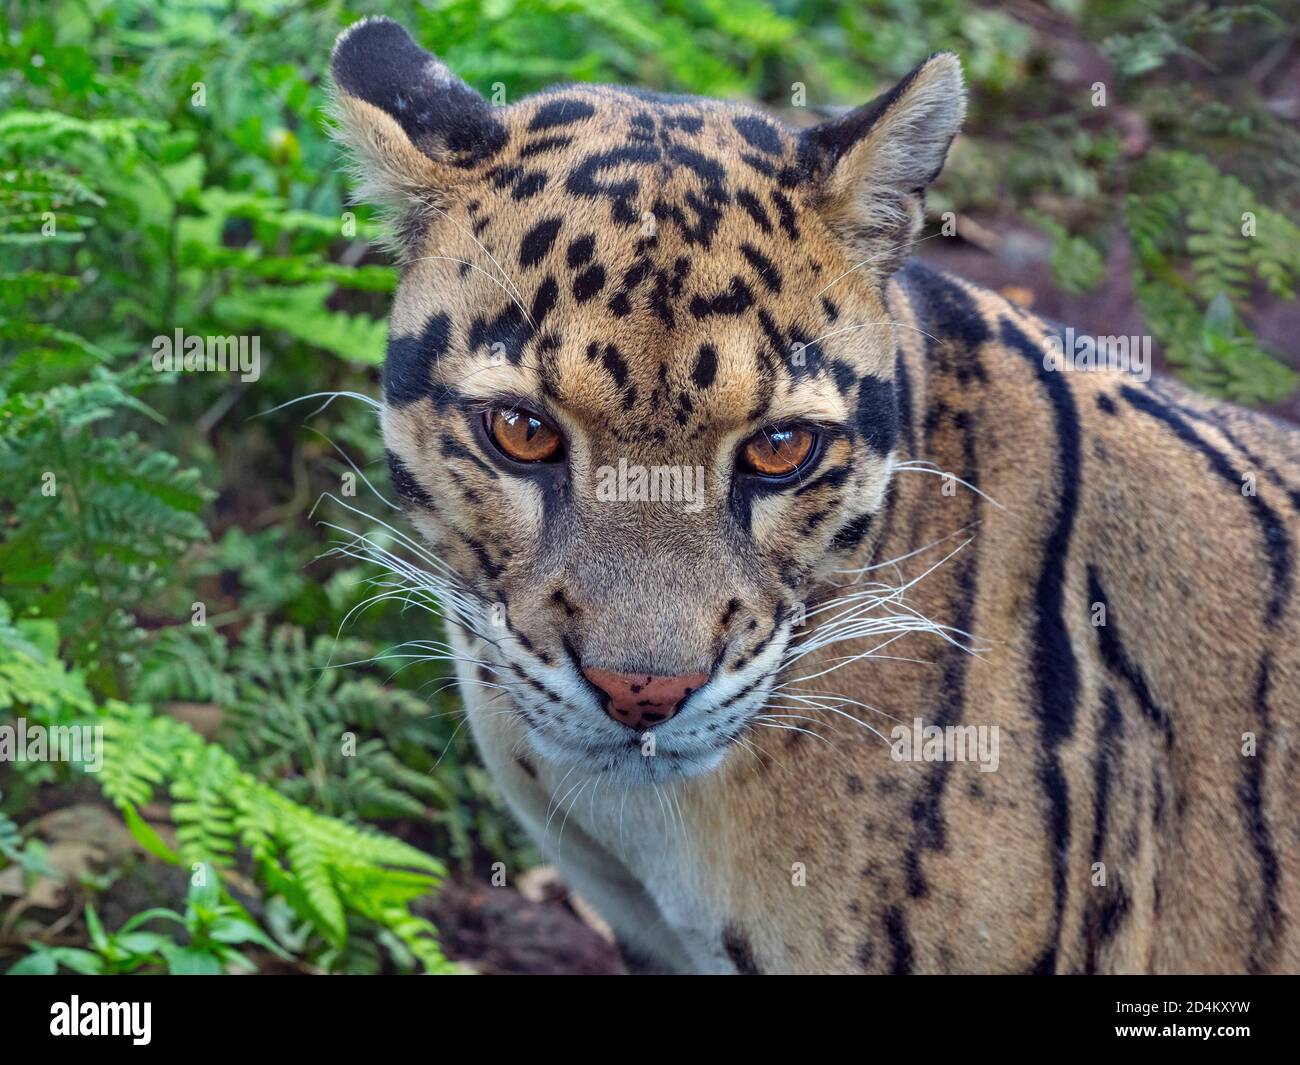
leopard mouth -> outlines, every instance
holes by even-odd
[[[601,742],[575,741],[557,737],[543,729],[531,728],[528,734],[529,742],[540,757],[564,769],[576,768],[604,776],[621,783],[650,785],[676,779],[686,779],[705,775],[720,764],[734,745],[732,740],[699,743],[663,737],[653,738],[655,730],[650,730],[641,737],[630,735],[625,739]]]

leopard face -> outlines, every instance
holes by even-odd
[[[963,113],[960,73],[953,56],[935,56],[888,95],[835,121],[798,134],[748,106],[599,86],[566,86],[502,107],[490,106],[391,21],[365,20],[342,35],[333,55],[341,135],[354,151],[370,197],[390,207],[401,264],[384,375],[383,431],[395,485],[446,586],[445,606],[462,638],[463,678],[491,689],[485,711],[517,714],[537,755],[636,782],[704,772],[717,765],[771,696],[813,589],[868,546],[888,491],[898,415],[894,328],[883,290],[919,226],[921,187],[935,175]]]

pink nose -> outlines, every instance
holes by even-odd
[[[642,730],[669,720],[687,697],[706,682],[708,674],[700,673],[670,677],[659,677],[642,674],[629,675],[598,668],[587,668],[582,671],[588,679],[607,696],[606,711],[613,719],[635,730]]]

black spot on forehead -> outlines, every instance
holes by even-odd
[[[535,295],[531,310],[531,315],[534,327],[539,327],[557,302],[559,293],[558,284],[553,276],[548,276],[539,286]]]
[[[722,218],[721,199],[697,195],[696,190],[688,190],[683,197],[685,209],[679,203],[657,199],[652,208],[653,216],[662,222],[674,225],[688,244],[709,249]],[[687,211],[693,216],[688,218]]]
[[[782,139],[776,126],[767,119],[757,116],[742,116],[733,119],[733,124],[742,137],[751,147],[771,155],[781,155],[783,148]]]
[[[729,198],[724,188],[726,181],[726,171],[720,162],[688,146],[672,142],[667,149],[668,158],[686,167],[710,186],[710,194],[712,198],[725,200]]]
[[[785,336],[776,324],[766,309],[760,308],[758,312],[758,319],[762,330],[775,351],[780,355],[784,355],[787,342]]]
[[[519,157],[526,158],[562,149],[572,143],[573,137],[566,135],[538,138],[525,144],[520,150]]]
[[[713,382],[716,375],[718,356],[712,345],[706,343],[700,347],[692,374],[692,379],[696,386],[701,389],[709,387]]]
[[[800,378],[819,375],[823,370],[826,360],[825,353],[817,338],[810,337],[799,328],[792,327],[789,334],[791,346],[788,369],[795,378]]]
[[[690,308],[692,315],[699,320],[715,315],[737,316],[743,313],[754,304],[755,300],[752,290],[737,276],[733,276],[727,289],[709,298],[698,295],[692,298]]]
[[[754,269],[765,286],[774,293],[780,293],[782,286],[782,278],[780,272],[772,261],[754,246],[748,243],[742,243],[740,249],[742,254]]]
[[[635,177],[625,177],[615,180],[604,180],[604,174],[628,164],[651,164],[660,162],[662,158],[657,146],[634,144],[614,149],[594,152],[583,159],[566,177],[566,189],[573,195],[585,197],[605,197],[622,200],[635,196],[641,186]],[[633,219],[639,217],[633,212]]]
[[[491,353],[499,343],[507,359],[513,364],[518,364],[522,357],[524,346],[533,334],[533,326],[525,319],[515,301],[509,301],[494,319],[477,318],[472,322],[468,338],[471,352],[485,346]]]
[[[595,114],[595,108],[590,102],[574,97],[563,97],[558,99],[551,100],[542,105],[533,116],[528,128],[531,133],[570,125],[588,118]]]
[[[540,192],[545,187],[549,175],[539,171],[525,173],[512,187],[512,197],[516,200],[522,200],[530,198]]]
[[[795,214],[793,205],[787,196],[778,190],[772,190],[771,198],[778,211],[781,226],[791,240],[799,240],[800,232],[795,221]]]
[[[703,127],[703,121],[699,116],[687,114],[674,114],[667,117],[664,122],[666,127],[678,129],[689,134],[697,134]]]
[[[747,189],[741,189],[736,192],[735,197],[736,202],[745,210],[764,233],[770,233],[773,227],[771,219],[755,195]]]
[[[386,401],[393,406],[405,406],[428,396],[431,392],[433,366],[446,353],[450,338],[451,322],[447,313],[439,313],[431,317],[419,334],[408,336],[390,336],[383,373],[383,388]]]
[[[576,268],[585,264],[590,261],[594,253],[595,241],[595,234],[591,233],[572,241],[569,245],[567,251],[567,263],[572,268]]]
[[[860,379],[856,421],[858,432],[869,448],[883,456],[893,450],[897,433],[898,411],[894,387],[890,381],[871,375],[865,375]]]
[[[497,188],[510,187],[511,196],[518,201],[530,198],[545,188],[549,176],[544,172],[537,170],[530,171],[516,165],[492,167],[484,176]]]
[[[604,268],[599,264],[594,264],[577,277],[573,284],[573,293],[576,300],[580,303],[588,301],[600,292],[604,285],[606,278]]]
[[[651,269],[651,263],[649,259],[642,257],[636,261],[625,271],[622,283],[624,290],[630,291],[636,288],[645,280]]]
[[[533,226],[524,236],[521,242],[519,256],[520,265],[526,268],[537,264],[548,254],[560,230],[563,220],[559,217],[553,217],[542,221]]]
[[[601,354],[602,364],[614,379],[616,385],[621,389],[626,381],[628,370],[626,362],[613,344],[606,344]]]

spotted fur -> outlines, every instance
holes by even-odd
[[[494,109],[388,20],[364,20],[342,35],[333,54],[338,118],[371,198],[389,207],[402,266],[384,374],[383,430],[396,491],[446,573],[446,613],[471,722],[485,759],[520,819],[637,957],[658,970],[737,972],[1001,972],[1296,971],[1300,966],[1296,540],[1300,539],[1300,434],[1267,418],[1115,374],[1055,372],[1042,359],[1050,327],[993,294],[905,260],[922,218],[922,198],[963,118],[964,96],[956,58],[937,54],[881,98],[833,122],[797,133],[749,106],[602,86],[567,86]],[[673,719],[653,729],[654,750],[604,713],[582,667],[662,675],[709,674]],[[794,420],[824,427],[824,448],[799,483],[767,489],[734,476],[737,445],[758,428]],[[916,717],[928,724],[998,726],[1002,753],[996,773],[962,762],[897,762],[877,734]],[[483,433],[485,408],[522,403],[547,414],[568,438],[564,463],[521,471],[498,458]],[[595,471],[620,461],[706,470],[703,506],[598,501]],[[880,606],[897,630],[886,647],[862,638],[821,645],[822,620],[858,589],[905,588]]]

